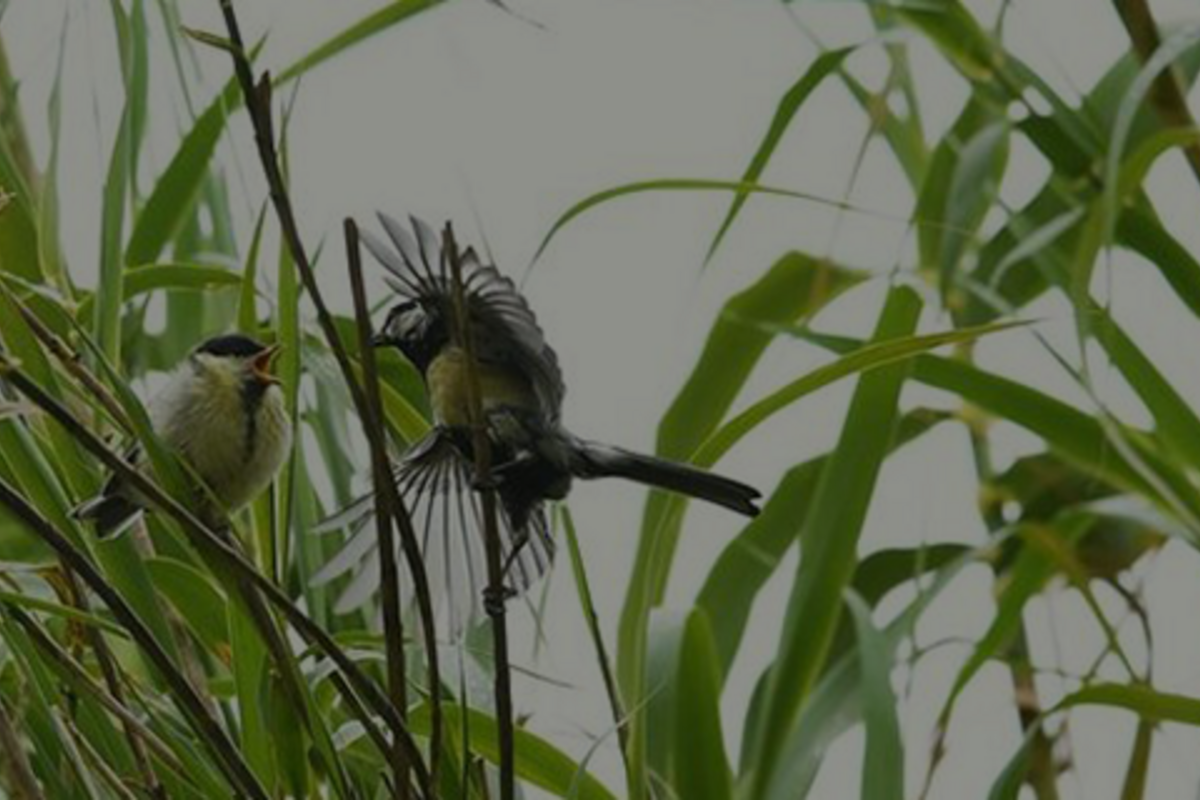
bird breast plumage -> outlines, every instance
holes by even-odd
[[[429,398],[436,420],[441,424],[451,427],[468,427],[470,423],[466,361],[465,353],[457,347],[446,347],[428,366],[425,377]],[[523,409],[537,408],[537,401],[529,382],[520,372],[481,360],[476,366],[480,385],[482,406],[484,410],[500,407]]]
[[[280,387],[271,385],[261,387],[262,393],[253,404],[248,403],[240,377],[234,374],[205,370],[198,370],[174,382],[155,402],[152,412],[156,429],[166,445],[176,451],[210,489],[227,511],[236,511],[256,496],[270,481],[290,450],[291,432]]]

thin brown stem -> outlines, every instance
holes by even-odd
[[[0,770],[6,778],[6,789],[11,792],[14,800],[43,800],[44,796],[35,777],[20,739],[4,701],[0,698]]]
[[[363,374],[365,415],[359,416],[370,447],[374,487],[393,483],[385,442],[374,352],[371,342],[371,326],[363,282],[358,231],[353,219],[345,219],[344,230],[348,268],[353,298]],[[381,571],[381,596],[389,696],[402,718],[406,718],[407,694],[401,599],[391,510],[382,489],[378,487],[374,494],[378,547]],[[393,749],[393,767],[397,797],[409,800],[407,756],[397,742]]]
[[[300,636],[326,654],[341,670],[348,682],[370,708],[382,718],[394,735],[402,739],[411,756],[415,756],[414,773],[425,797],[432,797],[428,773],[420,761],[419,752],[405,724],[379,688],[337,644],[332,637],[296,606],[282,590],[259,572],[229,540],[209,529],[195,515],[146,476],[129,465],[120,454],[110,448],[73,415],[70,411],[29,378],[15,365],[0,358],[0,370],[9,384],[49,415],[106,467],[147,501],[149,506],[159,510],[175,521],[197,550],[217,559],[235,578],[244,580],[277,607]],[[373,726],[374,722],[368,717],[359,719],[367,727]]]
[[[88,626],[85,635],[97,659],[104,682],[116,703],[123,705],[125,701],[124,688],[121,676],[107,643],[98,629]],[[122,726],[138,770],[150,796],[165,800],[166,793],[150,763],[140,728],[123,717]],[[90,611],[90,604],[74,573],[64,564],[64,570],[72,604],[81,611],[86,613]]]
[[[483,409],[483,400],[461,270],[461,260],[452,227],[447,223],[443,235],[443,257],[447,260],[452,278],[455,323],[453,327],[455,341],[464,353],[468,408],[473,438],[476,478],[480,488],[486,556],[489,581],[485,605],[492,624],[493,648],[494,692],[500,750],[500,784],[501,800],[513,800],[515,793],[513,708],[506,619],[504,599],[506,595],[495,493],[490,486],[491,466],[491,450]]]
[[[1139,60],[1144,64],[1151,58],[1161,45],[1159,29],[1149,6],[1148,0],[1113,0],[1116,9],[1126,29]],[[1195,130],[1196,124],[1187,105],[1186,98],[1175,71],[1169,68],[1160,72],[1155,78],[1150,94],[1151,103],[1164,123],[1170,126]],[[1200,143],[1193,141],[1183,146],[1183,152],[1195,177],[1200,181]]]
[[[351,361],[316,281],[312,265],[302,241],[275,146],[270,103],[271,80],[267,74],[256,86],[232,0],[219,0],[231,44],[230,53],[254,132],[256,146],[284,241],[296,266],[302,283],[315,309],[319,325],[340,369],[358,414],[365,419],[368,415],[364,389],[355,378]],[[431,752],[429,772],[435,785],[441,738],[441,716],[438,702],[440,677],[437,655],[432,600],[417,537],[406,509],[397,496],[393,481],[384,481],[382,488],[393,519],[398,525],[406,561],[412,576],[426,647],[427,668],[432,689]],[[397,710],[392,716],[399,721],[401,713]]]
[[[214,755],[235,788],[251,797],[267,800],[268,795],[222,726],[209,714],[201,699],[148,627],[127,602],[104,578],[86,556],[24,499],[19,491],[0,479],[0,502],[32,532],[55,552],[103,601],[122,626],[126,628],[166,683],[179,706]]]
[[[7,610],[16,622],[26,631],[34,645],[40,649],[55,666],[77,686],[83,689],[127,728],[135,729],[140,740],[167,766],[178,775],[182,776],[186,774],[184,766],[170,749],[154,732],[147,728],[128,707],[124,697],[118,697],[93,680],[81,665],[74,659],[30,616],[19,608],[12,606]]]

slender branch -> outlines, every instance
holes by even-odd
[[[147,755],[142,728],[125,717],[121,717],[123,730],[129,743],[136,767],[146,785],[148,794],[155,798],[166,800],[166,792],[153,769]],[[85,635],[95,655],[108,690],[118,705],[123,705],[125,701],[122,678],[110,649],[99,630],[91,626],[86,626]],[[90,604],[86,594],[79,585],[77,576],[64,564],[64,570],[72,604],[85,613],[90,611]]]
[[[235,577],[245,580],[281,611],[289,623],[307,642],[319,648],[341,669],[348,682],[374,712],[380,716],[396,736],[402,739],[411,756],[415,756],[414,773],[425,797],[432,797],[428,773],[419,759],[419,752],[403,721],[379,688],[337,644],[332,637],[296,606],[282,590],[259,572],[236,547],[204,525],[195,515],[146,476],[126,463],[120,454],[111,449],[75,417],[72,412],[48,394],[13,364],[0,358],[0,369],[7,381],[66,429],[84,448],[155,508],[175,520],[197,550],[216,557]],[[371,718],[360,718],[365,727],[373,725]]]
[[[1161,43],[1158,26],[1151,11],[1147,0],[1113,0],[1117,12],[1128,33],[1135,52],[1142,63],[1146,63],[1160,47]],[[1174,69],[1165,69],[1155,77],[1150,96],[1152,104],[1163,122],[1170,126],[1195,129],[1196,124],[1187,105],[1186,98]],[[1194,141],[1183,146],[1184,154],[1196,178],[1200,181],[1200,144]]]
[[[452,278],[455,340],[465,355],[468,409],[472,431],[476,476],[481,498],[486,556],[489,581],[485,606],[491,620],[493,632],[494,690],[500,749],[500,778],[501,800],[513,800],[515,792],[513,712],[506,618],[504,577],[495,493],[490,486],[491,470],[490,444],[483,409],[481,388],[462,276],[460,255],[451,225],[447,222],[443,235],[443,256],[449,264]]]
[[[343,224],[363,375],[366,414],[359,416],[370,448],[374,487],[393,483],[381,421],[382,415],[374,353],[371,341],[371,327],[363,283],[358,231],[353,219],[346,219]],[[378,547],[381,569],[381,596],[389,695],[402,718],[406,718],[407,702],[404,643],[400,590],[391,509],[382,490],[377,489],[374,494]],[[400,798],[408,800],[408,767],[404,750],[396,743],[392,757],[396,789]]]
[[[168,685],[176,701],[221,765],[235,788],[251,797],[267,800],[268,795],[222,726],[209,714],[201,699],[184,675],[180,672],[153,633],[121,595],[106,581],[94,565],[8,483],[0,479],[0,502],[56,553],[105,603],[113,614],[129,632]]]
[[[369,419],[365,392],[356,379],[349,356],[315,279],[313,268],[302,241],[275,147],[270,104],[271,80],[266,74],[256,87],[232,0],[219,0],[232,47],[230,52],[252,126],[259,156],[283,238],[316,311],[318,322],[338,365],[360,418]],[[399,500],[391,481],[384,481],[383,488],[394,521],[398,524],[405,556],[413,581],[426,644],[427,666],[434,700],[431,739],[430,773],[435,776],[440,748],[441,726],[439,705],[436,699],[439,695],[440,679],[437,656],[432,600],[417,537],[406,509]],[[396,721],[400,719],[398,710],[392,716]]]
[[[81,664],[73,658],[28,614],[18,607],[9,605],[7,611],[26,632],[34,644],[43,651],[53,664],[76,685],[84,689],[103,707],[126,727],[134,729],[154,755],[179,776],[186,776],[186,769],[171,750],[153,731],[146,727],[126,705],[125,700],[111,693],[91,678]]]
[[[1054,742],[1043,723],[1043,712],[1031,662],[1027,628],[1022,620],[1019,624],[1005,655],[1013,690],[1013,696],[1022,731],[1028,733],[1032,730],[1032,740],[1026,778],[1038,800],[1058,800],[1057,773],[1054,756]],[[968,416],[967,426],[977,480],[982,487],[994,487],[996,476],[991,455],[991,443],[984,420]],[[1007,525],[1003,515],[999,498],[984,492],[980,505],[981,517],[990,535],[997,536]],[[959,356],[969,362],[973,360],[975,348],[974,343],[966,343],[958,348]],[[1002,577],[998,568],[995,577],[999,581]]]

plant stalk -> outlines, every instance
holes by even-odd
[[[447,222],[443,235],[443,256],[449,265],[452,278],[455,340],[464,353],[469,417],[472,429],[476,476],[480,488],[487,567],[489,580],[485,608],[491,621],[493,637],[494,694],[500,750],[500,780],[501,800],[513,800],[515,793],[514,747],[514,727],[505,603],[504,572],[494,490],[490,487],[491,465],[491,450],[483,409],[481,388],[461,270],[461,258],[451,225]]]
[[[369,416],[364,390],[355,378],[350,359],[317,284],[312,266],[302,241],[275,147],[270,104],[271,80],[266,74],[256,87],[232,0],[218,0],[232,46],[230,53],[255,136],[256,145],[274,209],[279,220],[282,237],[291,254],[303,284],[315,308],[319,325],[340,369],[358,414],[365,419]],[[427,668],[433,701],[431,722],[429,784],[437,786],[438,755],[441,747],[442,728],[440,706],[436,699],[439,695],[440,677],[436,647],[435,623],[431,596],[417,537],[406,509],[397,497],[391,481],[385,481],[383,488],[393,520],[398,524],[405,556],[413,581],[425,642]],[[391,716],[402,729],[404,727],[397,708]]]
[[[348,218],[344,222],[344,234],[362,368],[365,412],[360,418],[371,453],[377,535],[381,572],[381,596],[389,696],[402,718],[406,719],[407,702],[403,624],[401,613],[401,599],[391,509],[382,487],[394,484],[386,450],[375,358],[371,338],[371,326],[363,281],[358,229],[353,220]],[[396,742],[393,749],[393,767],[397,796],[403,800],[409,799],[408,775],[410,770],[403,748]]]

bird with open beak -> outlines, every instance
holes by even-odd
[[[265,345],[244,335],[230,334],[209,339],[193,350],[147,407],[155,430],[165,445],[181,458],[203,485],[198,506],[203,520],[212,523],[241,509],[269,485],[291,450],[292,431],[278,377],[271,370],[279,346]],[[76,517],[93,522],[100,537],[121,532],[141,512],[144,502],[115,474],[97,496],[76,508]],[[130,455],[131,462],[141,468],[147,461],[138,447]]]

